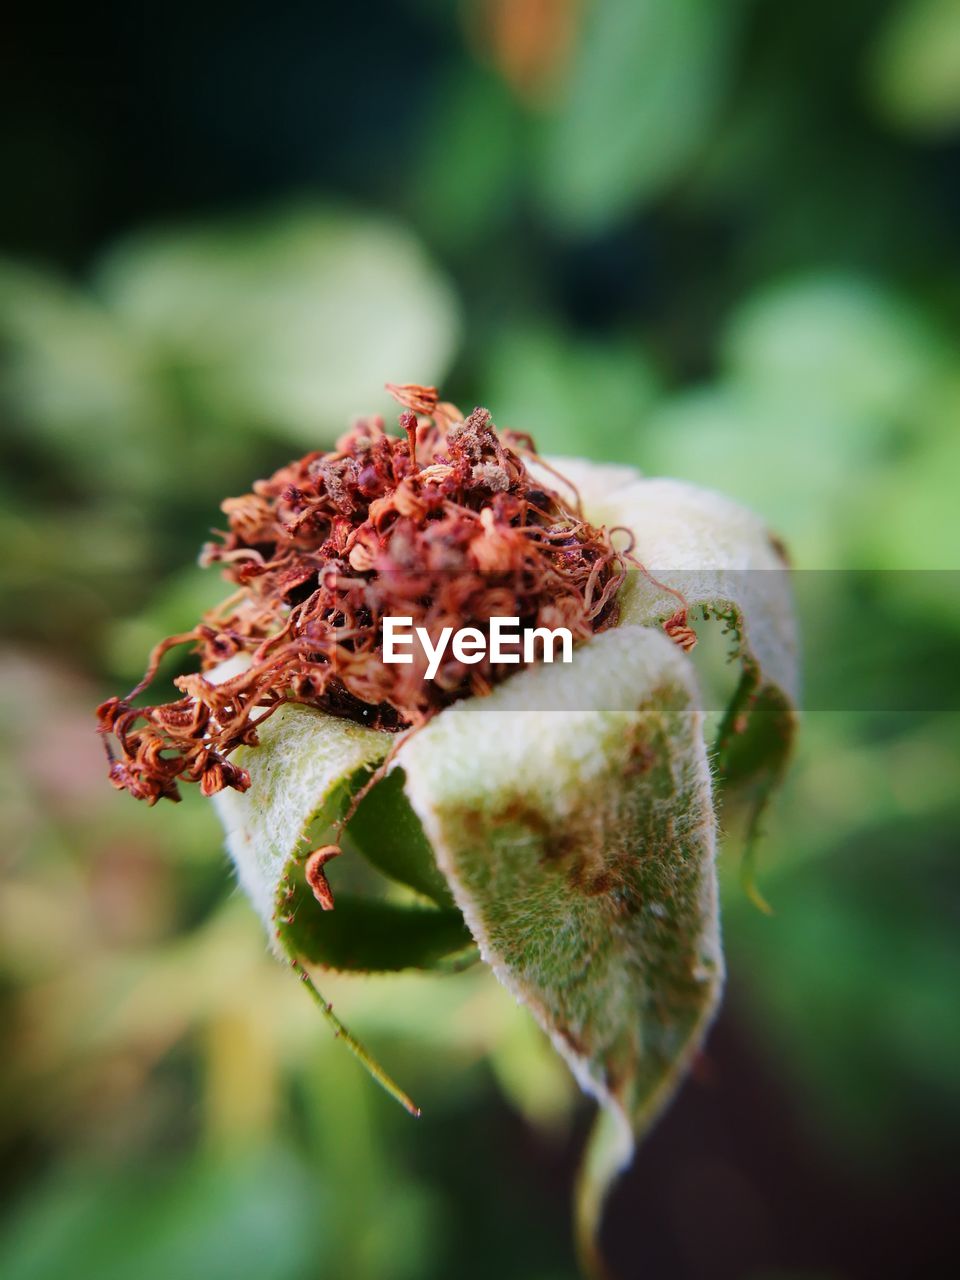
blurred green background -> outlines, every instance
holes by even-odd
[[[605,1244],[623,1275],[655,1280],[846,1280],[946,1275],[954,1258],[960,1105],[957,586],[960,563],[960,4],[955,0],[808,0],[409,0],[359,5],[172,3],[57,12],[34,4],[11,21],[0,56],[5,193],[0,209],[2,719],[0,1271],[5,1280],[148,1280],[191,1275],[236,1280],[570,1280],[568,1191],[590,1113],[546,1044],[489,974],[327,981],[326,993],[425,1109],[415,1125],[340,1050],[288,974],[269,958],[257,922],[234,888],[211,809],[197,797],[152,812],[110,791],[92,728],[93,705],[137,678],[148,646],[220,597],[219,580],[192,567],[222,498],[308,448],[325,446],[361,411],[389,411],[384,381],[441,381],[445,396],[535,435],[542,450],[624,461],[720,488],[761,510],[790,544],[803,603],[809,712],[787,790],[766,821],[759,879],[777,914],[761,917],[737,887],[735,833],[723,857],[729,996],[697,1070],[612,1197]]]

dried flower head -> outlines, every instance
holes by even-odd
[[[240,882],[261,915],[277,954],[290,963],[338,1037],[413,1115],[419,1110],[339,1021],[305,966],[365,971],[418,968],[448,971],[480,956],[534,1016],[602,1109],[578,1191],[577,1232],[584,1263],[598,1273],[597,1230],[606,1189],[689,1066],[719,1000],[723,974],[716,875],[716,788],[745,804],[750,835],[787,762],[796,722],[796,629],[782,549],[762,521],[722,496],[683,483],[572,459],[580,492],[538,457],[529,437],[497,431],[483,408],[464,418],[430,386],[390,386],[402,409],[399,436],[389,436],[379,418],[361,421],[329,452],[311,453],[223,505],[230,528],[202,553],[236,587],[232,596],[191,630],[160,643],[138,688],[98,711],[114,784],[149,802],[177,797],[180,779],[194,780],[215,800]],[[503,663],[495,646],[469,664],[462,646],[445,649],[450,630],[492,632],[495,617],[583,641],[564,668]],[[709,749],[691,651],[699,619],[720,621],[740,665],[740,678]],[[359,895],[335,908],[329,869],[346,835],[346,849],[413,893],[413,902]],[[169,648],[192,644],[201,670],[178,678],[182,698],[167,705],[135,706]],[[389,663],[390,617],[419,632],[422,648],[408,665]]]
[[[248,774],[227,759],[237,747],[257,743],[257,724],[285,703],[302,703],[391,733],[424,723],[450,702],[486,693],[519,667],[490,660],[468,665],[448,654],[435,680],[425,680],[425,660],[394,666],[382,662],[384,616],[404,615],[436,641],[445,626],[488,628],[491,617],[518,617],[521,627],[567,628],[578,641],[614,625],[625,567],[606,530],[592,527],[569,501],[530,476],[522,455],[534,453],[529,437],[497,432],[486,409],[478,408],[464,420],[453,405],[438,402],[436,388],[410,385],[388,387],[403,407],[400,438],[386,434],[381,418],[362,419],[328,452],[312,452],[254,485],[252,493],[222,503],[230,528],[202,552],[202,564],[219,566],[237,591],[192,630],[169,638],[155,648],[142,681],[126,698],[110,698],[97,711],[114,785],[149,803],[179,797],[178,780],[198,781],[205,795],[249,786]],[[164,653],[181,644],[193,644],[202,669],[175,681],[184,697],[164,705],[135,707],[133,702],[152,682]],[[246,665],[228,680],[210,680],[209,673],[236,655],[245,655]]]

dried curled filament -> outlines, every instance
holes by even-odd
[[[307,857],[304,868],[305,879],[316,899],[324,910],[332,910],[334,906],[334,898],[324,870],[325,864],[342,853],[340,846],[335,844],[329,844],[316,849]]]
[[[632,531],[623,526],[614,526],[609,530],[610,534],[623,533],[628,536],[628,545],[619,552],[623,562],[631,565],[643,575],[651,585],[678,600],[678,608],[662,622],[662,627],[666,635],[686,653],[691,652],[698,642],[697,632],[689,625],[689,603],[681,591],[655,577],[639,559],[633,555],[634,537]]]
[[[381,418],[362,419],[328,452],[312,452],[254,485],[252,493],[222,503],[230,527],[202,552],[202,564],[217,565],[237,590],[194,628],[156,646],[143,681],[125,698],[110,698],[97,711],[114,785],[152,804],[161,798],[179,799],[179,781],[197,781],[205,795],[250,785],[246,772],[228,759],[238,747],[257,744],[257,725],[284,703],[303,703],[390,733],[420,725],[456,699],[484,695],[519,667],[489,658],[467,665],[448,652],[434,680],[426,680],[426,657],[413,648],[411,664],[383,663],[383,618],[406,616],[436,642],[444,627],[488,629],[492,617],[517,617],[521,627],[568,628],[578,642],[614,624],[625,567],[606,530],[593,528],[565,498],[532,478],[519,451],[532,452],[530,439],[496,431],[485,408],[462,419],[453,405],[439,402],[436,389],[412,384],[390,388],[403,407],[400,436],[387,435]],[[191,643],[202,670],[176,679],[181,699],[157,706],[134,706],[169,648]],[[210,673],[239,654],[244,666],[225,680]]]

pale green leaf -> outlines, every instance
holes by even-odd
[[[381,392],[385,378],[435,382],[443,373],[458,341],[459,317],[454,295],[413,234],[386,220],[306,205],[252,217],[137,236],[113,249],[101,265],[97,280],[102,296],[124,324],[175,370],[185,394],[232,425],[269,427],[315,447],[319,434],[336,435]]]
[[[397,757],[406,774],[406,790],[481,952],[502,983],[526,1004],[569,1064],[581,1086],[598,1098],[621,1132],[621,1158],[669,1099],[715,1008],[722,979],[714,859],[714,813],[692,667],[674,644],[653,630],[628,626],[602,634],[576,651],[572,665],[528,667],[484,699],[468,700],[449,709],[406,742]],[[600,1161],[589,1191],[598,1206],[617,1162]]]
[[[279,710],[259,728],[260,745],[236,751],[233,760],[250,771],[251,786],[246,793],[224,790],[213,799],[227,832],[227,845],[241,884],[262,917],[277,955],[342,970],[379,971],[413,968],[460,967],[473,957],[472,941],[435,865],[419,823],[398,789],[399,779],[387,778],[375,786],[348,825],[348,846],[342,858],[358,858],[361,845],[353,829],[355,820],[370,862],[400,883],[412,885],[444,908],[337,893],[335,910],[324,912],[304,883],[303,870],[312,826],[327,830],[340,815],[351,792],[384,757],[393,740],[390,736],[308,708],[290,705]]]
[[[869,277],[840,271],[784,279],[752,293],[733,315],[722,338],[722,362],[728,377],[740,386],[801,405],[816,439],[802,438],[806,448],[830,455],[836,467],[841,457],[852,466],[869,459],[876,447],[877,419],[900,417],[910,411],[943,362],[944,347],[935,331],[911,302]],[[842,435],[835,428],[838,421],[845,423]],[[760,427],[760,433],[771,431],[769,422]]]
[[[731,637],[731,653],[741,663],[742,675],[733,699],[723,716],[715,745],[716,765],[728,798],[736,792],[749,803],[751,832],[773,788],[780,780],[795,734],[799,690],[798,645],[789,576],[783,551],[762,522],[745,509],[718,494],[671,480],[648,480],[614,497],[612,518],[628,525],[636,538],[635,553],[651,576],[639,571],[632,573],[623,601],[624,621],[661,623],[676,610],[677,599],[661,588],[660,582],[679,591],[693,612],[700,605],[705,616],[720,621]]]
[[[237,750],[232,759],[250,772],[251,786],[244,794],[227,788],[213,799],[227,833],[227,845],[241,884],[274,937],[280,916],[291,911],[276,904],[279,891],[303,882],[297,871],[309,850],[306,846],[314,824],[327,829],[341,815],[348,797],[382,761],[395,740],[389,735],[300,705],[283,706],[259,727],[259,746]],[[452,899],[419,822],[402,793],[400,773],[380,780],[362,801],[347,825],[347,858],[359,854],[393,880],[410,887],[442,907],[452,907]],[[281,953],[290,953],[289,941],[300,938],[305,944],[296,954],[325,964],[324,949],[346,953],[332,914],[321,912],[312,898],[308,904],[314,922],[283,931]],[[418,914],[436,925],[445,915],[429,906]],[[237,660],[222,665],[216,677],[220,682],[236,672]],[[325,923],[332,933],[329,942],[311,938]],[[434,934],[458,940],[448,923]],[[358,906],[354,901],[342,914],[356,917]],[[331,963],[331,967],[363,967],[359,963]],[[395,904],[397,917],[407,907]],[[384,962],[378,968],[404,967]]]
[[[753,858],[758,820],[786,765],[795,734],[799,690],[798,643],[789,574],[782,549],[760,518],[722,495],[675,480],[629,477],[622,468],[594,473],[590,467],[574,471],[587,516],[596,523],[624,527],[634,538],[634,554],[645,570],[632,570],[621,594],[622,622],[659,627],[676,612],[682,595],[693,621],[698,610],[721,624],[731,637],[731,655],[741,663],[741,679],[721,719],[714,748],[715,767],[726,798],[741,801],[747,809],[747,835],[743,883],[760,906],[766,905],[753,884]],[[555,460],[560,471],[569,470],[565,461]]]
[[[335,1034],[383,1087],[414,1115],[420,1110],[338,1018],[303,966],[314,962],[330,968],[370,971],[409,968],[459,968],[473,960],[471,939],[458,911],[341,896],[339,907],[325,912],[304,885],[302,864],[309,851],[305,839],[312,824],[329,827],[360,778],[384,760],[392,737],[309,708],[292,705],[283,707],[259,727],[259,745],[238,750],[233,759],[250,773],[250,786],[246,792],[224,791],[214,797],[240,883],[261,915],[277,957],[289,961]],[[230,678],[237,660],[220,667],[218,680]]]
[[[691,608],[706,605],[715,614],[732,610],[736,649],[745,663],[759,666],[763,683],[778,687],[793,702],[798,694],[797,641],[788,571],[783,551],[763,522],[744,508],[717,493],[670,479],[642,479],[610,494],[601,507],[606,523],[627,527],[635,538],[633,553],[648,572],[632,571],[622,597],[622,622],[656,626],[677,609],[678,599],[663,587],[679,591]]]
[[[213,799],[227,832],[227,845],[241,884],[274,939],[277,893],[300,849],[310,823],[363,766],[375,767],[383,758],[392,741],[387,735],[300,706],[285,706],[259,728],[260,745],[255,748],[241,748],[232,758],[236,764],[249,770],[252,786],[244,793],[225,789]]]

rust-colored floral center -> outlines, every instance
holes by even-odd
[[[98,709],[100,728],[108,747],[112,783],[153,804],[162,797],[179,799],[177,780],[198,781],[205,795],[250,784],[246,772],[227,759],[238,746],[257,743],[257,723],[282,704],[299,702],[389,732],[420,724],[457,698],[482,695],[519,668],[485,658],[469,665],[449,655],[433,680],[426,680],[423,663],[384,664],[382,622],[387,615],[408,617],[434,639],[447,627],[488,629],[492,617],[517,617],[522,627],[566,628],[580,641],[616,622],[616,596],[625,572],[606,531],[592,528],[566,499],[531,476],[521,454],[535,454],[529,438],[496,431],[485,408],[462,419],[451,405],[439,404],[433,387],[391,387],[403,406],[401,438],[387,435],[378,417],[361,421],[328,452],[311,453],[256,484],[252,493],[223,503],[230,531],[203,550],[203,564],[218,564],[237,591],[191,631],[166,639],[154,650],[144,679],[126,699],[111,698]],[[202,671],[176,680],[184,697],[166,705],[135,707],[131,703],[150,684],[165,651],[192,642]],[[205,674],[239,654],[246,662],[231,678],[212,682]]]

